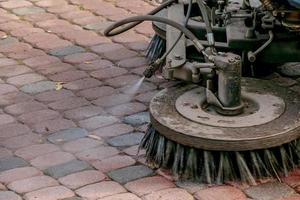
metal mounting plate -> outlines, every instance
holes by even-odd
[[[279,87],[275,82],[248,78],[243,78],[242,85],[245,93],[254,93],[258,95],[269,95],[277,97],[283,101],[285,105],[285,109],[279,112],[278,116],[265,123],[251,126],[222,127],[218,127],[202,123],[192,121],[181,115],[177,110],[175,105],[178,98],[185,93],[199,87],[195,85],[180,84],[174,87],[166,89],[157,94],[152,100],[150,104],[150,110],[151,122],[156,130],[169,139],[181,144],[193,147],[207,150],[228,151],[244,151],[249,150],[264,149],[282,145],[300,137],[300,95],[287,88]]]
[[[280,98],[276,96],[269,94],[260,94],[256,93],[242,92],[242,98],[245,106],[242,114],[235,116],[224,116],[219,114],[214,110],[213,106],[206,107],[205,96],[206,92],[204,87],[199,87],[189,91],[178,97],[176,101],[176,108],[179,113],[183,116],[195,122],[217,127],[230,127],[234,128],[243,127],[248,127],[260,125],[267,123],[279,117],[283,113],[285,109],[285,105],[284,101]]]

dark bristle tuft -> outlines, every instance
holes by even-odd
[[[176,174],[183,179],[188,179],[201,182],[221,184],[228,181],[240,181],[247,182],[250,184],[255,184],[255,180],[261,178],[271,176],[280,180],[281,177],[287,175],[288,171],[292,170],[300,165],[300,139],[291,142],[278,147],[267,149],[250,151],[232,152],[206,151],[207,150],[197,149],[182,145],[169,140],[163,136],[150,125],[140,145],[140,148],[145,148],[147,160],[156,163],[156,166],[164,168],[171,169],[175,176]]]
[[[159,36],[157,35],[155,35],[152,39],[147,49],[146,53],[146,57],[149,63],[151,63],[155,62],[158,58],[162,57],[166,50],[166,41]]]

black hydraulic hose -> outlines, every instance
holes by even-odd
[[[199,52],[203,53],[204,47],[193,33],[188,29],[182,25],[169,19],[156,16],[148,15],[145,15],[141,16],[137,16],[128,18],[117,22],[113,24],[106,29],[104,33],[107,36],[111,36],[111,32],[117,28],[126,24],[134,22],[153,21],[154,21],[166,24],[178,29],[179,30],[183,32],[193,43],[196,48]]]
[[[177,38],[170,48],[164,53],[162,57],[158,59],[154,62],[147,68],[146,69],[143,74],[146,78],[149,78],[153,76],[155,72],[159,69],[161,65],[165,60],[166,58],[171,52],[175,47],[183,35],[183,32],[180,32],[179,36]],[[189,4],[188,9],[184,22],[183,26],[186,27],[186,24],[187,26],[191,14],[192,6],[192,1],[194,0],[189,0]]]
[[[210,46],[213,46],[214,44],[214,38],[212,29],[210,21],[208,15],[207,10],[204,3],[203,4],[203,0],[196,0],[197,3],[200,9],[202,16],[203,19],[205,24],[207,35],[207,39]]]
[[[117,35],[127,31],[133,28],[139,24],[143,22],[144,21],[138,21],[131,23],[124,27],[120,27],[120,28],[113,31],[106,31],[105,30],[104,35],[108,37]],[[169,6],[175,2],[179,1],[177,0],[170,0],[163,3],[159,6],[147,14],[148,15],[153,15],[157,13],[163,9]]]

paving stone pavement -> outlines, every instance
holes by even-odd
[[[166,171],[153,169],[145,163],[143,150],[138,153],[137,146],[149,121],[147,106],[152,96],[162,88],[170,86],[171,84],[156,78],[145,80],[136,95],[130,94],[130,85],[140,80],[142,70],[146,65],[144,54],[153,32],[150,23],[145,23],[124,34],[110,38],[103,37],[103,30],[114,21],[129,16],[146,13],[155,7],[153,2],[145,0],[0,0],[0,152],[0,200],[54,200],[58,199],[71,200],[136,200],[140,199],[149,200],[251,200],[300,200],[300,169],[296,170],[280,183],[273,179],[262,180],[255,187],[245,184],[233,183],[217,186],[178,181]],[[283,85],[292,87],[296,92],[300,92],[300,87],[297,81],[275,74],[274,77]]]

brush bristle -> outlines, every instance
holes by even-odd
[[[300,165],[300,139],[291,142],[278,147],[267,149],[250,151],[232,152],[206,151],[207,150],[197,149],[179,144],[167,139],[150,125],[139,147],[146,150],[146,155],[147,161],[152,163],[157,167],[171,169],[172,172],[182,178],[211,184],[221,184],[228,181],[238,181],[247,182],[251,184],[256,184],[255,180],[262,178],[271,176],[280,179],[280,177],[287,175],[288,171],[294,169]]]
[[[166,41],[159,36],[157,35],[155,35],[152,39],[147,49],[146,53],[146,57],[149,63],[151,63],[155,62],[158,58],[162,57],[166,50]]]

